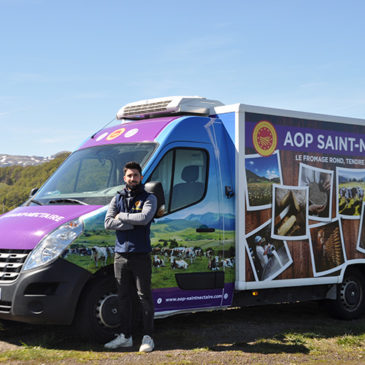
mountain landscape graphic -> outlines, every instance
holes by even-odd
[[[271,179],[269,179],[263,176],[259,176],[246,168],[246,175],[247,183],[254,183],[267,182],[276,183],[280,183],[280,177],[276,177]]]
[[[182,219],[171,219],[167,218],[158,220],[155,224],[168,224],[168,231],[182,230],[188,228],[197,228],[202,226],[206,226],[210,228],[223,229],[223,223],[225,230],[235,230],[235,216],[232,214],[221,214],[209,212],[201,215],[195,214],[189,214],[186,218]]]

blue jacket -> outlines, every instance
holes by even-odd
[[[122,253],[130,252],[141,253],[147,253],[151,252],[150,231],[151,220],[147,224],[141,225],[133,225],[133,229],[123,230],[116,230],[116,242],[115,251]],[[125,189],[116,195],[115,203],[118,212],[123,213],[132,213],[132,218],[134,213],[141,213],[145,203],[151,194],[147,193],[142,187],[136,191],[130,191]]]

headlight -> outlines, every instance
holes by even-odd
[[[32,269],[46,264],[56,259],[76,238],[80,236],[83,231],[83,222],[79,219],[75,219],[64,224],[59,227],[54,231],[45,237],[36,247],[30,254],[27,259],[23,267],[23,271]]]

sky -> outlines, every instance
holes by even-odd
[[[278,163],[278,154],[273,154],[270,156],[264,157],[257,155],[253,157],[245,159],[246,167],[249,170],[254,173],[258,176],[268,178],[266,179],[271,179],[280,177],[280,173]]]
[[[0,0],[0,154],[48,156],[64,151],[73,151],[88,137],[113,120],[119,108],[130,102],[157,97],[176,95],[197,95],[218,100],[226,104],[241,103],[319,113],[365,118],[365,0],[186,0],[182,1],[164,0],[71,0]]]

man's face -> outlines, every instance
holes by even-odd
[[[124,180],[126,184],[132,187],[134,187],[140,184],[142,180],[143,176],[142,177],[138,170],[134,169],[127,169],[124,176]]]

